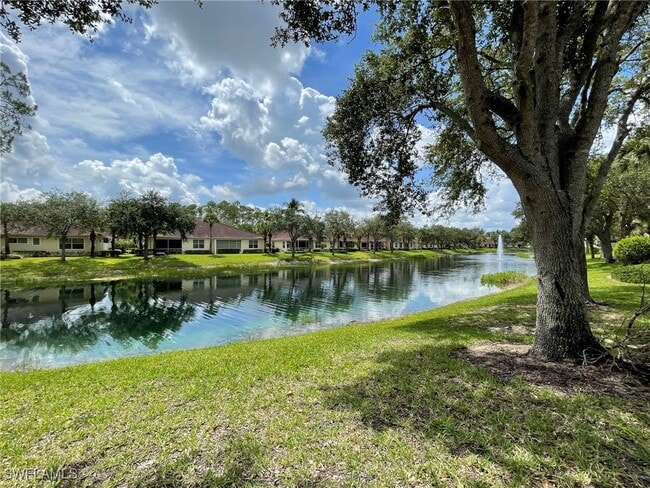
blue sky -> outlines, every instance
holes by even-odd
[[[32,32],[25,30],[18,46],[1,34],[2,58],[13,69],[26,70],[38,110],[29,130],[16,140],[13,153],[3,156],[0,168],[0,195],[3,201],[34,197],[38,192],[55,188],[83,190],[106,201],[125,188],[138,193],[153,187],[176,201],[187,203],[227,200],[264,207],[282,204],[295,196],[312,214],[342,207],[358,217],[370,215],[373,202],[360,196],[337,168],[327,165],[321,131],[325,119],[335,109],[335,97],[344,90],[362,53],[370,44],[372,17],[364,18],[354,39],[314,46],[291,45],[282,49],[270,47],[270,39],[279,20],[276,7],[251,1],[237,2],[205,1],[200,10],[193,1],[162,1],[150,10],[129,9],[134,22],[105,25],[93,38],[93,43],[59,25],[45,25]],[[439,223],[464,227],[480,226],[487,230],[512,228],[515,224],[511,215],[517,196],[507,180],[490,181],[486,212],[474,215],[463,211]],[[416,225],[435,223],[431,219],[414,218]]]

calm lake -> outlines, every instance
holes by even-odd
[[[496,289],[479,284],[481,274],[512,270],[535,274],[534,261],[506,254],[500,260],[495,253],[422,260],[410,260],[313,269],[285,269],[269,272],[186,280],[156,281],[124,281],[22,291],[3,290],[0,302],[0,370],[47,368],[180,349],[195,348],[246,340],[281,336],[344,325],[353,321],[368,321],[425,310],[467,298],[488,294]]]

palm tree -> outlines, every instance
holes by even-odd
[[[269,210],[262,211],[257,220],[255,227],[256,231],[264,237],[264,251],[270,253],[273,251],[272,246],[272,236],[276,231],[278,224],[277,211]],[[267,238],[268,240],[268,248],[267,245]]]
[[[210,243],[210,250],[211,254],[214,254],[213,245],[213,227],[215,223],[219,223],[220,221],[218,217],[218,208],[216,203],[211,200],[202,208],[203,221],[208,223],[209,227]]]
[[[283,218],[283,227],[288,232],[291,243],[292,257],[295,257],[295,249],[298,238],[305,228],[306,219],[305,218],[304,208],[302,204],[293,197],[286,205],[286,207],[282,210]]]

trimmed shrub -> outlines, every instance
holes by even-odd
[[[622,266],[612,271],[612,277],[622,282],[639,284],[650,283],[650,264],[639,264],[637,265],[632,265]]]
[[[240,254],[240,249],[217,249],[217,254]]]
[[[22,259],[22,256],[18,254],[9,254],[1,253],[0,256],[0,260],[9,260]]]
[[[634,264],[639,264],[650,260],[650,236],[632,236],[621,240],[614,246],[613,254],[616,260],[625,265]]]

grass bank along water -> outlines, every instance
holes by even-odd
[[[291,337],[126,359],[60,369],[22,373],[0,373],[0,444],[5,472],[3,482],[8,485],[48,485],[41,477],[46,469],[75,476],[78,484],[106,486],[473,486],[647,486],[650,437],[647,390],[637,389],[628,394],[604,388],[600,392],[591,378],[563,385],[532,381],[514,371],[508,380],[464,360],[457,352],[478,342],[530,341],[530,333],[506,334],[507,326],[514,324],[531,331],[534,325],[535,284],[527,284],[513,290],[399,318]],[[595,300],[609,304],[592,310],[592,320],[599,335],[607,335],[637,304],[640,286],[610,281],[611,266],[590,264],[590,280]],[[631,379],[619,376],[616,383],[634,389]],[[25,481],[31,472],[42,479]]]
[[[264,271],[248,269],[202,277],[77,283],[73,285],[25,290],[4,290],[0,298],[0,322],[4,327],[0,342],[0,369],[6,370],[57,367],[113,358],[216,345],[238,341],[289,335],[338,326],[351,322],[385,318],[433,308],[449,303],[490,293],[495,288],[481,284],[481,275],[502,269],[519,270],[534,274],[533,261],[509,256],[499,259],[491,255],[451,256],[428,259],[407,259],[326,266],[278,267]]]
[[[178,277],[190,278],[208,276],[220,272],[238,272],[248,269],[255,270],[272,269],[279,266],[312,266],[380,260],[429,258],[463,252],[459,251],[436,252],[437,251],[416,251],[380,251],[376,253],[361,251],[331,254],[325,252],[297,254],[294,260],[289,253],[265,254],[244,254],[196,255],[182,254],[152,257],[148,260],[128,254],[113,258],[69,257],[64,263],[58,258],[26,258],[18,260],[0,261],[0,284],[3,289],[23,289],[47,286],[61,286],[93,280],[100,281],[137,278],[142,279]]]

